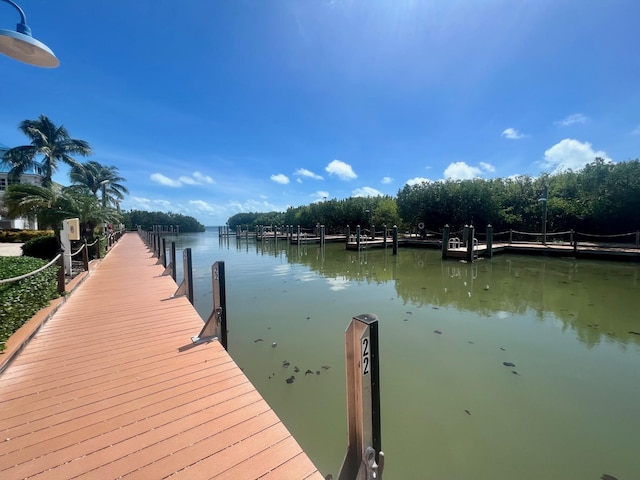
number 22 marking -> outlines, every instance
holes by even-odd
[[[370,355],[369,352],[369,339],[370,338],[366,337],[362,340],[362,355],[363,375],[367,375],[369,372]]]

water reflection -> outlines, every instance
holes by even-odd
[[[391,250],[365,250],[361,252],[346,251],[342,245],[329,244],[323,247],[317,245],[297,246],[282,241],[258,243],[254,246],[259,254],[280,257],[291,263],[303,264],[327,280],[333,290],[346,290],[352,282],[380,283],[393,282],[398,296],[401,300],[421,306],[445,307],[474,312],[482,316],[502,318],[533,311],[541,321],[552,317],[562,322],[562,329],[575,331],[578,339],[591,347],[603,341],[616,342],[623,346],[628,343],[640,344],[640,324],[637,313],[640,306],[639,289],[640,268],[637,264],[522,256],[500,256],[470,264],[448,260],[443,262],[438,251],[401,249],[396,257],[391,254]],[[236,242],[235,249],[248,248],[247,242]]]

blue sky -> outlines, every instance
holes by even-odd
[[[118,167],[131,193],[121,207],[178,212],[194,216],[206,225],[223,225],[229,216],[242,211],[278,211],[323,199],[382,194],[395,195],[408,181],[504,177],[579,168],[599,155],[616,162],[639,158],[640,145],[640,3],[636,0],[298,0],[134,1],[20,0],[34,37],[51,47],[61,62],[58,69],[39,69],[0,55],[0,142],[11,147],[26,143],[16,126],[23,120],[44,114],[93,146],[92,160]],[[0,1],[0,28],[14,28],[18,13]],[[67,183],[64,169],[56,179]]]

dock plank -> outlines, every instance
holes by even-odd
[[[0,478],[161,478],[173,475],[185,478],[258,478],[266,475],[272,478],[323,478],[306,454],[228,354],[217,341],[194,346],[190,339],[202,328],[202,321],[186,297],[171,298],[178,287],[152,256],[136,234],[126,234],[39,331],[0,376],[0,450]]]

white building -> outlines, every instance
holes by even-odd
[[[3,204],[3,198],[6,190],[9,185],[14,182],[9,180],[8,174],[9,170],[8,166],[0,163],[0,229],[29,229],[38,230],[37,218],[32,220],[25,218],[7,218]],[[42,176],[40,171],[24,173],[19,179],[17,183],[34,184],[41,184]],[[0,159],[9,148],[0,143]]]

